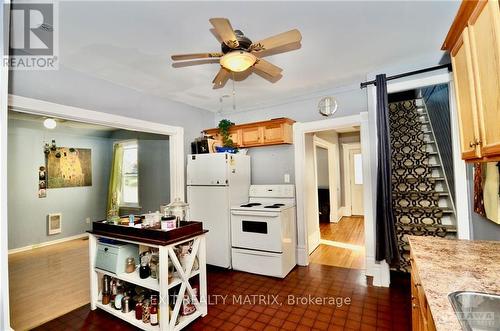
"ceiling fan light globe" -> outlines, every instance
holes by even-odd
[[[220,64],[225,68],[231,71],[236,72],[241,72],[246,70],[253,65],[254,65],[257,59],[253,54],[247,52],[241,51],[234,51],[224,55],[220,60]]]

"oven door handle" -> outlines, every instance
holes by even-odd
[[[261,216],[268,217],[278,217],[279,213],[265,212],[246,211],[232,211],[231,213],[232,215],[247,216],[252,216],[257,217]]]

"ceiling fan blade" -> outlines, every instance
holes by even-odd
[[[225,44],[229,47],[234,49],[238,47],[239,43],[237,39],[233,29],[228,19],[226,18],[212,18],[208,20],[214,27],[216,31]]]
[[[298,43],[301,41],[302,37],[300,33],[297,29],[294,29],[268,38],[267,38],[254,43],[249,47],[253,50],[251,51],[257,52],[266,50],[270,50],[276,48],[284,46],[289,44]]]
[[[288,44],[284,46],[274,48],[269,50],[253,51],[251,53],[258,57],[262,58],[263,57],[270,56],[287,52],[293,51],[301,48],[301,44],[300,42],[296,42],[294,43]]]
[[[219,59],[203,59],[201,60],[189,61],[185,61],[172,63],[172,67],[177,68],[179,68],[191,66],[206,64],[220,64]]]
[[[219,71],[213,81],[213,85],[214,83],[213,89],[215,89],[222,88],[226,83],[230,77],[230,71],[222,67],[221,67]]]
[[[211,58],[217,58],[223,56],[224,54],[218,52],[214,52],[212,53],[200,53],[186,54],[172,55],[171,58],[173,61],[188,60],[196,59]]]
[[[283,76],[284,75],[280,74],[276,76],[273,77],[263,72],[257,70],[256,71],[254,67],[253,70],[254,68],[253,73],[254,73],[264,79],[272,83],[275,83],[280,80]]]
[[[258,59],[254,66],[255,69],[264,73],[272,77],[276,77],[280,75],[283,70],[279,67],[274,65],[267,61],[262,59]]]

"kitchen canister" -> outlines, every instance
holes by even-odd
[[[128,313],[132,310],[131,303],[131,299],[129,296],[125,296],[122,298],[121,305],[121,309],[122,313]]]

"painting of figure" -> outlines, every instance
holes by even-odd
[[[48,189],[68,187],[92,186],[92,174],[91,149],[72,148],[64,147],[59,147],[50,152],[47,157],[47,165]]]

